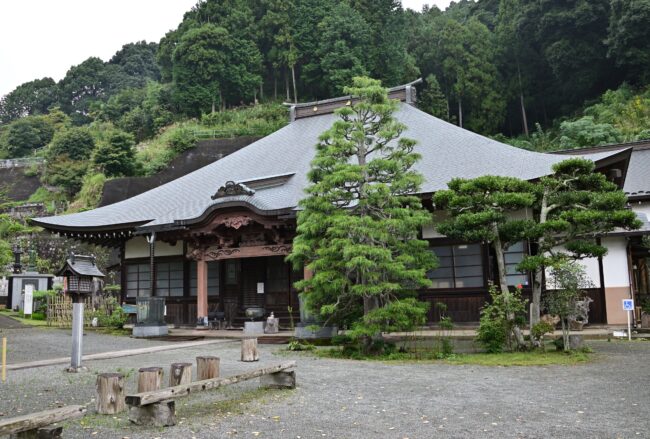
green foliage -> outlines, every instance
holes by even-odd
[[[87,162],[71,160],[66,156],[61,156],[54,160],[49,160],[46,166],[44,174],[41,179],[46,184],[62,188],[67,195],[72,197],[81,190],[83,182],[83,178],[89,168]]]
[[[261,80],[259,73],[261,61],[259,50],[252,41],[239,37],[222,27],[207,23],[186,32],[180,39],[173,55],[174,100],[183,113],[194,117],[219,107],[225,108],[227,104],[233,104],[252,97],[254,89],[258,86]]]
[[[181,130],[175,130],[170,136],[168,140],[170,146],[173,151],[177,153],[181,153],[195,146],[197,139],[193,131],[180,129]]]
[[[236,108],[229,110],[212,113],[204,114],[201,119],[201,125],[209,128],[214,131],[215,137],[261,136],[265,136],[274,132],[286,125],[288,120],[287,110],[285,106],[277,104],[262,104],[249,107]]]
[[[316,346],[308,342],[301,340],[292,340],[288,343],[287,350],[290,351],[310,351],[315,350]]]
[[[569,351],[569,341],[570,321],[576,314],[578,301],[583,299],[585,295],[584,288],[590,288],[593,284],[587,276],[583,267],[575,262],[564,261],[552,267],[547,284],[548,291],[544,298],[544,306],[550,314],[559,316],[562,324],[563,340],[562,346],[565,351]]]
[[[95,141],[89,129],[85,128],[71,128],[56,133],[49,146],[47,155],[51,160],[56,160],[61,156],[65,156],[69,159],[74,160],[86,160],[90,157],[95,146]]]
[[[625,70],[628,78],[635,82],[647,82],[650,78],[649,74],[650,64],[650,29],[647,25],[650,19],[650,0],[612,0],[607,42],[608,50],[608,56],[616,61],[617,65]]]
[[[38,79],[21,84],[12,91],[0,99],[0,123],[7,123],[25,116],[41,114],[45,114],[50,106],[56,103],[58,91],[55,81],[51,78],[47,77],[46,78]]]
[[[123,310],[115,298],[111,296],[105,298],[104,304],[97,310],[93,311],[90,315],[91,319],[97,317],[99,326],[118,329],[122,328],[128,319],[128,315]]]
[[[71,212],[76,212],[91,209],[97,207],[97,206],[101,200],[104,185],[106,181],[106,176],[101,173],[88,173],[83,177],[82,184],[80,191],[74,202],[70,204],[68,211]]]
[[[135,162],[134,164],[135,153],[134,149],[135,143],[133,136],[130,134],[119,130],[115,130],[108,135],[107,141],[100,143],[93,155],[93,163],[99,169],[108,177],[112,177],[125,175],[128,176],[133,174],[135,169]]]
[[[489,290],[492,301],[482,307],[479,327],[476,340],[480,344],[490,353],[497,353],[512,345],[510,336],[514,329],[516,324],[516,317],[524,314],[526,307],[526,303],[521,297],[521,291],[518,289],[502,291],[491,284]],[[511,318],[514,314],[515,319]]]
[[[360,336],[418,324],[419,318],[425,314],[425,308],[412,299],[417,289],[429,285],[426,273],[436,263],[426,241],[415,238],[421,227],[430,221],[430,215],[414,195],[423,178],[411,168],[419,157],[413,153],[414,141],[400,137],[405,127],[391,116],[397,104],[387,98],[387,90],[377,81],[366,78],[355,78],[354,87],[346,88],[346,92],[358,97],[359,103],[336,110],[339,117],[331,129],[322,134],[309,176],[311,183],[307,197],[302,201],[292,253],[288,258],[297,268],[305,264],[315,273],[311,279],[299,282],[296,286],[307,295],[310,308],[328,322],[335,321],[340,324],[354,324],[354,332]]]
[[[0,147],[6,152],[6,156],[11,158],[29,155],[32,151],[42,148],[50,142],[54,133],[54,127],[50,120],[44,116],[28,116],[16,120],[7,126],[6,131],[0,140]]]
[[[610,124],[604,123],[596,123],[593,116],[584,116],[576,121],[566,121],[561,123],[560,128],[560,146],[564,149],[569,149],[590,146],[594,146],[618,143],[622,140],[622,135],[615,127]]]
[[[543,335],[554,332],[555,328],[552,324],[546,321],[539,321],[532,326],[530,333],[534,340],[543,340]]]
[[[437,79],[433,73],[427,76],[425,85],[418,101],[418,108],[436,117],[449,121],[449,107],[448,102],[445,96],[442,92]]]

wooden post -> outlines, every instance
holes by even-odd
[[[192,363],[173,363],[170,367],[169,382],[169,386],[172,387],[182,384],[189,384],[192,380]]]
[[[163,375],[163,371],[161,367],[149,367],[139,369],[138,382],[138,393],[150,391],[157,390],[161,388]]]
[[[216,378],[220,376],[220,360],[218,357],[210,356],[201,356],[196,358],[197,364],[197,381],[200,381],[208,379]]]
[[[125,408],[124,387],[124,375],[117,373],[105,373],[97,375],[96,388],[96,411],[100,414],[116,414],[122,412]]]
[[[196,260],[197,268],[197,322],[199,326],[203,326],[202,320],[208,316],[208,296],[207,285],[208,273],[207,262],[204,260]]]
[[[241,361],[246,362],[253,362],[259,360],[259,355],[257,345],[257,338],[249,338],[245,339],[242,339],[241,348]]]

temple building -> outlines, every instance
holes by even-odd
[[[323,101],[293,105],[289,111],[290,123],[283,128],[215,162],[175,180],[123,201],[82,213],[33,219],[34,224],[70,238],[120,249],[122,293],[124,302],[132,302],[137,296],[165,296],[168,323],[191,326],[215,310],[230,312],[235,322],[242,322],[246,308],[261,307],[281,318],[281,325],[288,326],[290,311],[294,320],[298,320],[299,301],[293,283],[309,273],[294,270],[283,260],[291,250],[296,227],[296,215],[308,184],[307,176],[320,134],[330,128],[337,117],[332,111],[350,103],[351,97],[347,96]],[[424,205],[432,211],[433,224],[421,231],[440,260],[440,267],[430,273],[432,288],[420,292],[421,300],[445,303],[453,320],[457,322],[477,322],[480,308],[488,298],[488,282],[496,277],[496,265],[487,245],[454,241],[436,233],[434,220],[445,213],[434,211],[430,196],[456,177],[471,178],[489,174],[534,180],[550,173],[552,165],[567,158],[566,154],[549,154],[523,150],[479,135],[431,116],[415,107],[415,82],[390,89],[389,96],[401,102],[394,116],[408,127],[403,136],[417,140],[416,152],[423,158],[414,166],[425,178],[420,194]],[[618,282],[629,275],[626,266],[612,266],[611,280],[607,265],[610,257],[619,258],[618,250],[627,251],[627,236],[604,237],[612,242],[613,253],[594,263],[594,275],[599,281],[596,288],[588,293],[593,297],[591,323],[617,322],[618,314],[610,315],[608,294],[617,300],[622,294],[630,294],[630,283]],[[633,148],[591,150],[588,156],[598,169],[623,188]],[[524,285],[524,292],[531,283],[527,275],[517,272],[514,267],[531,249],[523,242],[510,248],[507,255],[509,283]],[[436,321],[437,314],[432,306],[430,321]]]

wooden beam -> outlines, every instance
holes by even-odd
[[[48,410],[0,420],[0,436],[18,433],[24,431],[33,430],[66,420],[83,417],[86,411],[85,407],[78,405],[72,405],[54,409]]]
[[[208,272],[207,261],[204,259],[196,261],[197,271],[197,321],[208,316],[208,288],[207,284],[208,280]]]
[[[126,403],[131,406],[142,406],[152,404],[169,399],[181,397],[194,393],[206,390],[215,389],[224,386],[252,379],[265,375],[280,372],[297,366],[294,360],[278,365],[255,370],[226,378],[215,378],[167,388],[156,391],[139,393],[126,396]]]

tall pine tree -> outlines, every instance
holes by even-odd
[[[412,167],[420,157],[413,150],[415,141],[400,136],[406,127],[394,119],[392,114],[398,104],[388,99],[387,90],[376,80],[355,77],[352,87],[346,87],[345,92],[357,97],[359,101],[336,111],[340,117],[329,130],[322,134],[309,176],[311,183],[307,197],[302,201],[293,251],[289,258],[296,266],[305,265],[314,272],[313,278],[298,283],[298,288],[306,293],[309,306],[328,321],[352,325],[354,335],[368,341],[386,331],[407,330],[425,321],[427,305],[415,301],[416,289],[430,285],[425,272],[435,266],[435,259],[426,242],[417,238],[419,230],[432,219],[416,195],[423,178]]]

